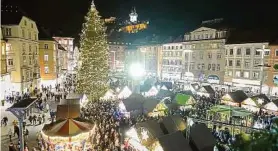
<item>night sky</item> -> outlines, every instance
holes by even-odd
[[[167,0],[95,0],[96,6],[102,17],[108,17],[112,16],[123,19],[128,19],[128,15],[132,7],[136,7],[137,12],[139,15],[139,20],[150,20],[150,29],[148,33],[166,36],[174,36],[181,35],[185,32],[195,29],[200,24],[202,20],[207,20],[217,18],[223,18],[229,21],[233,27],[249,28],[260,27],[278,27],[278,18],[276,5],[271,0],[265,0],[259,3],[257,1],[245,0]],[[61,31],[66,36],[76,37],[79,33],[86,14],[92,0],[12,0],[17,2],[25,11],[30,17],[40,24],[56,32]]]

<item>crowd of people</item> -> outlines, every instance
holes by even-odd
[[[121,118],[120,117],[116,115],[117,111],[117,109],[116,102],[107,101],[109,102],[98,101],[100,102],[96,102],[88,103],[86,107],[87,108],[82,108],[82,113],[81,113],[83,118],[90,120],[96,123],[96,127],[94,136],[92,139],[92,144],[94,144],[94,150],[97,151],[120,151],[120,132],[119,134],[120,122]]]

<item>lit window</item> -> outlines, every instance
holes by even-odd
[[[26,65],[27,61],[27,60],[26,56],[23,56],[23,65]]]
[[[11,32],[11,28],[6,28],[6,36],[11,36],[12,35]]]
[[[233,49],[230,49],[230,55],[233,55]]]
[[[231,71],[229,71],[228,74],[229,76],[233,76],[233,72]]]
[[[220,71],[220,64],[217,64],[217,66],[216,70],[219,71]]]
[[[236,71],[235,74],[236,77],[241,77],[241,72],[240,71]]]
[[[221,59],[221,53],[217,53],[217,59]]]
[[[278,56],[278,49],[276,49],[275,52],[275,56]]]
[[[13,64],[13,59],[8,59],[8,65],[12,66]]]
[[[23,43],[22,46],[22,54],[25,55],[26,54],[25,43]]]
[[[22,30],[22,37],[25,38],[25,30]]]
[[[237,67],[241,66],[241,60],[236,60],[236,66],[239,66]]]
[[[260,55],[260,51],[257,50],[259,49],[255,49],[256,51],[255,50],[255,55],[258,56]]]
[[[49,67],[45,66],[44,69],[45,74],[48,74],[49,72]]]
[[[237,55],[241,55],[241,49],[239,47],[237,50]]]
[[[32,56],[29,56],[29,65],[32,65]]]
[[[251,52],[250,48],[246,48],[245,56],[246,55],[250,55],[251,53]]]
[[[244,65],[245,68],[249,68],[250,66],[250,60],[245,60]]]
[[[257,79],[258,77],[259,79],[259,72],[253,72],[253,78]]]
[[[244,78],[249,78],[249,72],[245,71],[244,74]]]
[[[44,55],[44,61],[48,61],[48,55]]]
[[[48,49],[48,44],[45,44],[44,47],[46,49]]]
[[[233,66],[233,60],[229,60],[229,66]]]

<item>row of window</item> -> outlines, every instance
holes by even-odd
[[[165,65],[182,65],[182,61],[180,60],[165,60],[164,58],[163,63]]]
[[[224,73],[226,74],[224,75],[239,78],[249,78],[258,79],[260,74],[259,72],[252,72],[252,77],[250,77],[250,72],[248,71],[235,71],[233,76],[233,72],[234,71],[228,71]]]
[[[30,65],[34,64],[32,63],[37,64],[37,59],[32,56],[26,57],[28,56],[23,56],[23,65],[27,65],[27,62],[29,62],[29,66]],[[34,61],[34,62],[33,63],[33,61]]]
[[[221,31],[219,32],[214,33],[216,34],[210,33],[195,34],[191,35],[185,35],[185,39],[186,41],[189,40],[196,40],[211,39],[218,38],[222,38],[226,36],[226,32],[225,31]]]
[[[32,54],[32,47],[33,46],[29,45],[29,53],[27,53],[26,49],[27,51],[26,46],[26,44],[28,48],[28,44],[23,43],[22,46],[22,53],[23,55]],[[33,47],[35,48],[34,53],[36,56],[38,53],[37,46]]]
[[[24,20],[24,25],[27,26],[27,22],[28,21]],[[30,27],[33,28],[34,27],[32,22],[31,24],[30,22]]]
[[[250,68],[251,66],[251,60],[244,60],[243,63],[244,63],[243,66],[245,68]],[[225,65],[227,66],[227,65],[231,67],[234,66],[234,60],[227,60]],[[240,67],[242,66],[242,60],[235,60],[235,66]],[[253,65],[254,67],[259,65],[260,64],[260,60],[258,59],[257,59],[253,61]]]
[[[182,68],[176,67],[172,67],[166,68],[168,67],[163,67],[162,70],[164,72],[181,72],[182,70]]]
[[[236,56],[243,55],[250,56],[251,54],[251,49],[249,48],[245,48],[245,52],[243,49],[239,48],[235,49],[237,50],[232,49],[228,50],[226,48],[226,55],[229,55],[227,54],[232,55],[238,55]],[[259,56],[261,55],[261,52],[260,51],[256,51],[260,48],[256,48],[255,51],[254,55]],[[266,53],[263,55],[269,55],[269,51],[265,51],[264,53]],[[229,50],[229,54],[228,52]]]
[[[197,70],[195,69],[200,70],[205,70],[206,68],[205,64],[204,63],[200,64],[190,63],[190,65],[189,69],[192,70]],[[212,71],[220,71],[221,69],[220,64],[208,64],[207,66],[207,70]],[[188,67],[188,65],[186,62],[185,64],[185,68],[187,71]]]
[[[37,33],[34,33],[32,37],[32,34],[29,30],[28,34],[28,38],[26,34],[25,35],[25,31],[23,28],[22,31],[22,36],[23,38],[27,38],[33,40],[38,40],[38,36]]]
[[[27,38],[33,40],[38,40],[38,34],[36,33],[33,34],[33,37],[32,34],[29,30],[28,34],[28,38],[26,34],[25,35],[25,31],[23,28],[22,31],[22,36],[23,38]],[[10,28],[5,28],[3,34],[4,32],[5,36],[12,36],[12,29]]]

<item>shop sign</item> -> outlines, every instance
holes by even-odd
[[[207,82],[213,84],[211,83],[218,84],[220,83],[220,78],[216,75],[209,75],[207,79]]]

